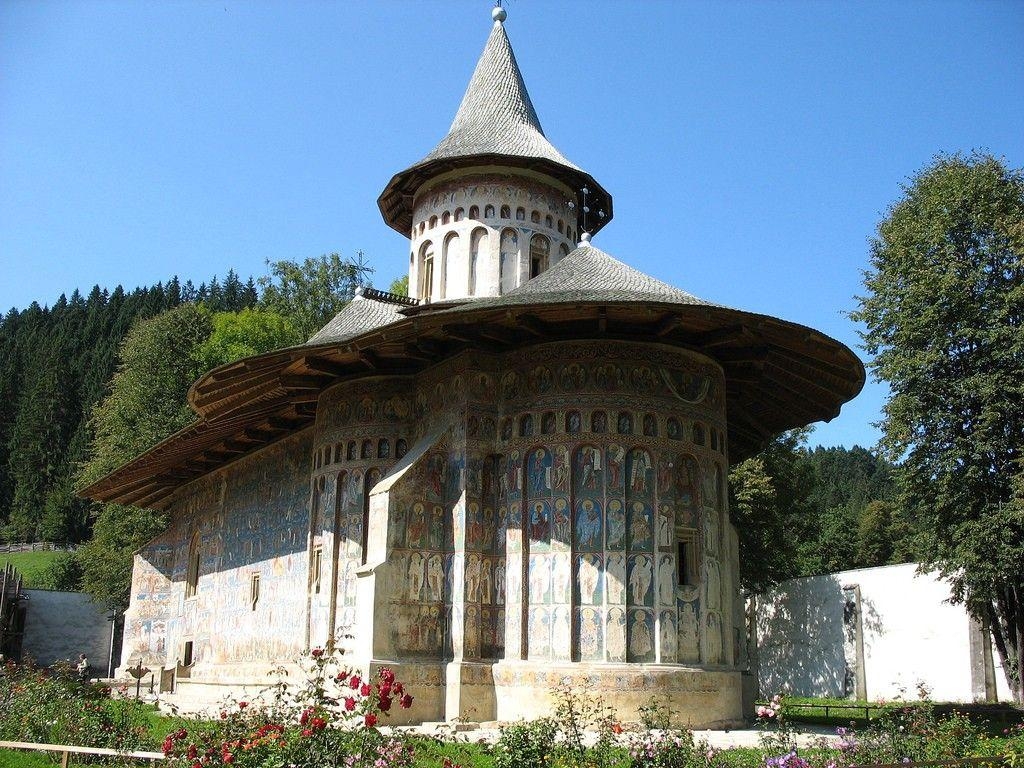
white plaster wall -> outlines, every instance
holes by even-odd
[[[62,660],[77,662],[79,654],[85,652],[96,675],[106,675],[110,637],[110,623],[107,619],[108,612],[92,601],[86,593],[43,590],[25,590],[29,598],[23,646],[23,652],[43,666]]]
[[[842,696],[846,664],[843,645],[843,587],[860,586],[866,686],[869,699],[916,698],[918,683],[924,683],[934,700],[972,701],[971,663],[969,648],[969,619],[963,606],[949,603],[950,586],[933,574],[918,575],[916,563],[840,572],[835,574],[791,580],[758,600],[757,621],[761,695],[782,691],[809,696]],[[1003,700],[1010,695],[994,649],[998,695]]]

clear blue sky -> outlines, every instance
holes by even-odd
[[[243,277],[263,273],[265,261],[364,250],[382,288],[406,269],[406,241],[382,223],[375,200],[392,174],[424,156],[446,132],[490,28],[489,2],[144,2],[4,0],[0,10],[0,308],[51,302],[78,287],[151,284],[175,274],[199,282],[234,267]],[[627,263],[710,300],[811,325],[856,348],[856,328],[843,314],[853,308],[872,232],[906,179],[938,153],[987,148],[1016,168],[1024,165],[1024,2],[561,2],[510,0],[507,28],[546,134],[565,155],[597,177],[615,198],[615,218],[594,243]],[[826,444],[873,444],[885,388],[873,384],[811,439]]]

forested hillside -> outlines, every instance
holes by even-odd
[[[78,468],[87,459],[92,437],[89,422],[92,410],[104,395],[115,368],[119,345],[134,323],[186,303],[197,303],[212,312],[234,312],[256,304],[258,288],[251,278],[245,283],[231,270],[222,284],[216,277],[196,288],[190,280],[182,284],[177,277],[150,287],[126,291],[120,284],[111,291],[95,285],[86,297],[76,290],[69,297],[62,293],[51,306],[31,305],[24,310],[11,309],[0,321],[0,526],[4,539],[76,542],[89,537],[88,505],[73,494]]]

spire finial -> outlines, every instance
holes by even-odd
[[[492,19],[494,20],[495,26],[499,26],[507,19],[507,13],[501,4],[501,0],[498,0],[495,6],[492,10]]]

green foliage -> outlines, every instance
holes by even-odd
[[[57,552],[55,556],[51,561],[42,575],[41,580],[42,588],[63,591],[78,591],[82,590],[83,572],[81,563],[76,552]]]
[[[888,383],[892,394],[884,409],[882,448],[892,461],[900,460],[901,503],[919,524],[924,558],[953,583],[954,598],[988,621],[1018,701],[1022,697],[1021,660],[1024,653],[1024,494],[1017,490],[1024,485],[1024,271],[1024,176],[988,154],[939,156],[904,187],[904,197],[889,210],[871,245],[871,270],[865,274],[866,293],[852,317],[866,326],[863,336],[875,377]]]
[[[36,742],[134,750],[147,746],[147,720],[141,704],[131,700],[111,701],[108,688],[81,681],[71,665],[65,664],[43,669],[8,662],[0,670],[0,724],[0,740]]]
[[[82,483],[95,481],[188,424],[195,418],[186,401],[188,388],[203,370],[197,353],[212,331],[211,314],[198,305],[185,304],[134,325],[120,347],[118,369],[110,383],[110,394],[94,409],[92,423],[95,434],[90,457],[82,472]]]
[[[77,551],[77,555],[82,571],[82,588],[91,595],[93,599],[111,609],[123,611],[129,605],[131,578],[134,552],[165,528],[166,522],[164,514],[157,511],[113,504],[106,504],[101,506],[94,525],[93,537]]]
[[[356,288],[363,284],[373,270],[363,263],[361,252],[354,260],[346,259],[335,252],[315,258],[308,258],[301,264],[291,261],[268,262],[270,275],[259,279],[258,283],[263,291],[259,307],[290,319],[302,340],[307,339],[331,320],[352,297]]]
[[[401,296],[409,296],[409,276],[407,274],[401,277],[397,278],[392,281],[389,288],[389,292]]]
[[[554,754],[558,732],[558,724],[554,718],[540,718],[530,721],[521,721],[503,726],[494,749],[494,768],[546,768],[551,762]]]
[[[256,309],[244,309],[240,312],[222,312],[212,315],[212,333],[199,347],[196,354],[200,370],[207,371],[224,364],[261,353],[295,345],[304,341],[290,320],[274,312]]]

